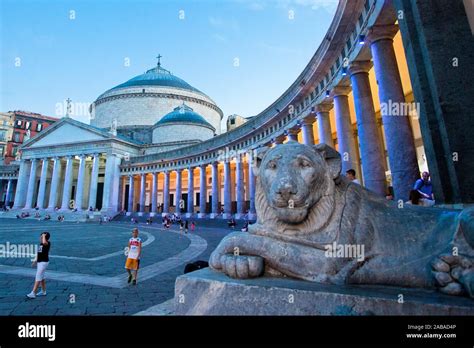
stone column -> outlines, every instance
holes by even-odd
[[[186,215],[188,218],[193,216],[194,212],[194,168],[190,167],[188,170],[188,190],[187,209],[187,213]]]
[[[163,196],[163,209],[162,216],[166,216],[169,212],[169,208],[170,204],[169,200],[170,196],[170,172],[166,171],[164,173]]]
[[[26,202],[26,193],[28,181],[29,166],[26,160],[21,160],[20,165],[16,190],[13,209],[18,209],[24,207]]]
[[[393,45],[393,38],[399,29],[396,25],[390,26],[376,26],[372,27],[367,38],[370,43],[377,83],[387,150],[395,198],[397,200],[408,201],[409,193],[419,176],[419,171],[414,140],[409,118],[405,104],[405,98]]]
[[[474,144],[471,139],[474,132],[474,124],[472,116],[474,108],[474,69],[472,69],[472,59],[474,52],[473,38],[469,20],[468,1],[437,0],[427,1],[394,0],[393,5],[398,13],[403,13],[403,20],[398,21],[409,71],[411,83],[418,110],[420,128],[433,187],[433,191],[437,204],[461,204],[465,207],[474,203]]]
[[[38,195],[37,202],[36,206],[40,209],[44,209],[45,199],[46,188],[47,176],[49,159],[45,158],[42,161],[42,166],[40,178],[39,190]]]
[[[244,181],[243,160],[241,156],[237,156],[236,163],[236,193],[237,207],[237,211],[236,218],[243,218],[245,214],[245,206],[244,208],[245,203],[245,199],[244,194],[245,194],[244,187]]]
[[[212,218],[216,218],[219,214],[219,203],[218,205],[219,199],[219,179],[218,162],[213,162],[211,167],[212,171],[212,202],[211,213],[210,217]]]
[[[77,185],[76,192],[75,202],[75,206],[79,212],[80,211],[83,210],[83,200],[84,182],[85,174],[86,156],[81,154],[80,159],[78,173]]]
[[[129,175],[129,183],[128,202],[127,215],[130,215],[134,210],[134,175]]]
[[[249,202],[250,200],[249,214],[248,219],[256,219],[255,197],[256,182],[255,177],[253,170],[253,155],[251,154],[247,157],[248,161],[248,163],[249,169],[248,167],[249,179]]]
[[[5,200],[4,205],[7,206],[9,205],[11,197],[11,195],[13,187],[13,179],[9,179],[7,184],[6,191]]]
[[[108,154],[106,161],[106,166],[104,183],[104,187],[103,202],[101,212],[111,215],[119,211],[119,203],[120,181],[120,167],[121,159],[118,155],[114,154]]]
[[[57,204],[57,200],[58,192],[59,182],[61,175],[61,160],[58,156],[54,158],[53,167],[53,171],[52,175],[50,192],[49,199],[48,210],[52,211],[56,208]]]
[[[157,186],[158,173],[154,172],[153,174],[152,172],[152,185],[151,204],[151,209],[150,216],[155,216],[155,215],[157,211],[157,194],[158,184]]]
[[[200,206],[198,217],[202,218],[206,217],[206,212],[207,190],[207,180],[206,169],[206,165],[201,165],[200,168],[200,197],[199,208]]]
[[[100,159],[100,154],[94,154],[93,157],[93,161],[91,175],[91,179],[89,197],[89,201],[88,208],[91,207],[94,211],[96,207],[97,188],[98,182],[98,178]]]
[[[315,120],[314,116],[309,116],[307,117],[301,121],[302,132],[303,138],[303,143],[306,145],[310,145],[310,146],[314,145],[314,141],[313,124]]]
[[[177,169],[176,172],[176,199],[175,197],[176,205],[176,212],[178,215],[181,214],[182,210],[181,203],[182,205],[181,199],[182,201],[182,169]]]
[[[61,210],[66,211],[70,210],[69,206],[69,202],[71,198],[71,193],[73,178],[73,171],[74,157],[72,156],[68,156],[67,159],[66,165],[64,182],[62,199]]]
[[[318,127],[319,143],[324,143],[328,145],[334,149],[334,143],[332,137],[332,132],[331,128],[329,112],[332,108],[332,103],[326,102],[320,104],[315,107],[315,110],[317,114]]]
[[[386,180],[383,163],[385,161],[377,127],[368,73],[371,67],[371,61],[357,61],[350,64],[350,69],[352,87],[356,114],[359,139],[364,182],[366,188],[373,191],[383,197],[386,192]]]
[[[338,86],[332,90],[331,96],[333,97],[337,136],[339,153],[341,154],[342,164],[342,175],[345,175],[346,171],[353,168],[356,172],[357,177],[360,177],[361,173],[358,174],[359,162],[353,128],[351,123],[350,110],[348,98],[348,95],[350,91],[350,87]]]
[[[36,159],[32,159],[31,161],[30,176],[29,178],[27,191],[26,202],[24,209],[31,209],[33,205],[33,199],[34,193],[36,186],[36,179],[37,161]]]
[[[141,216],[143,215],[145,206],[145,198],[146,178],[146,174],[142,173],[141,175],[140,173],[140,187],[139,206],[139,214],[137,215]]]
[[[230,218],[232,215],[232,210],[231,181],[231,169],[230,164],[231,163],[226,160],[223,162],[224,166],[224,213],[223,218]]]
[[[297,129],[290,129],[287,131],[287,135],[288,141],[294,141],[298,142],[298,136],[299,130]]]

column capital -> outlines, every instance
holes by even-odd
[[[274,143],[277,144],[282,144],[283,142],[286,138],[287,137],[283,134],[281,135],[280,135],[274,138]]]
[[[208,165],[209,164],[201,164],[198,166],[202,169],[206,169]]]
[[[316,113],[318,113],[329,112],[333,107],[333,103],[331,102],[323,102],[323,103],[316,105],[315,108]]]
[[[398,31],[399,30],[398,25],[375,25],[371,27],[370,27],[367,34],[366,39],[366,40],[370,45],[380,40],[384,39],[389,40],[393,40],[394,37]]]
[[[346,96],[352,91],[351,87],[347,86],[337,86],[332,89],[330,96],[331,97],[333,98],[337,96]]]
[[[367,60],[365,61],[354,61],[350,63],[349,67],[349,71],[351,76],[359,73],[368,73],[370,69],[371,69],[373,65],[372,61]]]
[[[292,135],[297,136],[300,130],[299,128],[291,128],[287,130],[286,129],[286,133],[289,135]]]
[[[315,115],[312,113],[310,114],[304,118],[300,120],[301,125],[313,125],[311,124],[315,123],[316,119]]]

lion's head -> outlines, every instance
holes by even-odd
[[[257,178],[256,197],[256,207],[259,223],[275,227],[283,232],[305,230],[304,225],[310,225],[308,231],[318,229],[327,215],[331,216],[334,203],[335,181],[339,178],[341,169],[341,158],[337,151],[324,144],[309,146],[293,142],[288,143],[261,151],[258,155],[253,169]]]

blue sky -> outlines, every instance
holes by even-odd
[[[248,117],[259,113],[282,94],[301,72],[321,42],[331,22],[337,6],[337,0],[120,0],[0,0],[0,111],[25,110],[56,116],[61,110],[58,106],[68,97],[77,103],[91,103],[103,92],[155,66],[158,52],[162,55],[162,66],[210,96],[222,109],[225,116],[235,113]],[[87,115],[76,115],[77,119],[87,122]]]

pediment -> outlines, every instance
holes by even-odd
[[[38,147],[62,145],[69,143],[74,143],[94,141],[109,139],[107,135],[102,134],[102,132],[91,129],[89,125],[83,124],[77,121],[71,122],[61,120],[56,124],[47,129],[30,140],[22,148],[34,148]]]

